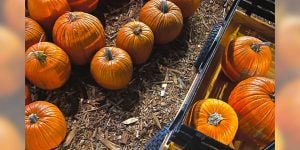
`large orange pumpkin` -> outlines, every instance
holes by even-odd
[[[14,124],[9,121],[6,117],[0,116],[0,134],[1,132],[0,140],[1,150],[19,150],[24,149],[24,146],[22,138],[21,140],[21,135],[18,131]]]
[[[238,115],[239,119],[239,128],[238,132],[239,138],[249,140],[256,143],[261,145],[265,145],[269,144],[274,140],[275,128],[275,95],[274,97],[275,91],[275,85],[274,80],[263,77],[251,77],[241,82],[234,88],[229,97],[228,102],[234,109]]]
[[[62,142],[65,137],[67,129],[66,121],[65,120],[64,116],[57,106],[45,101],[37,101],[25,106],[25,137],[26,149],[29,150],[48,150],[52,149],[56,147]]]
[[[53,29],[53,37],[54,43],[61,47],[62,49],[66,51],[69,56],[70,56],[71,62],[77,65],[84,65],[90,62],[91,59],[95,52],[101,48],[105,46],[105,35],[103,27],[100,21],[95,17],[87,13],[81,12],[68,12],[58,18]]]
[[[190,112],[189,121],[188,119],[188,124],[194,126],[196,130],[197,130],[206,135],[211,137],[220,142],[226,145],[228,145],[233,142],[231,141],[233,140],[238,129],[238,119],[237,115],[231,106],[224,102],[220,100],[209,98],[210,99],[201,100],[196,102],[193,106]]]
[[[71,67],[71,65],[67,54],[59,47],[52,43],[46,42],[42,42],[36,44],[32,46],[26,51],[25,74],[27,79],[32,83],[41,89],[50,90],[56,89],[64,85],[64,84],[68,79],[70,75]]]
[[[26,50],[31,46],[41,41],[46,41],[46,36],[44,30],[42,28],[37,22],[30,18],[26,17],[25,18],[25,50]]]
[[[95,55],[92,60],[91,65],[91,73],[96,82],[101,86],[107,89],[115,90],[120,89],[126,87],[129,83],[132,77],[133,69],[132,61],[130,57],[127,52],[119,48],[111,47],[107,47],[100,49]]]
[[[116,42],[117,47],[118,47],[128,52],[132,59],[133,63],[137,64],[141,64],[147,61],[152,51],[152,49],[154,42],[154,37],[153,33],[149,27],[143,23],[141,22],[135,21],[127,24],[120,29],[117,35]]]
[[[155,43],[160,44],[165,44],[170,42],[174,40],[178,37],[181,32],[183,25],[183,18],[181,12],[181,10],[173,3],[169,1],[163,0],[154,0],[147,2],[141,9],[139,18],[142,23],[143,22],[150,27],[154,34],[155,42]]]
[[[272,55],[270,47],[266,44],[269,44],[254,37],[247,36],[243,36],[237,38],[229,43],[225,50],[222,60],[222,69],[226,76],[232,80],[238,82],[247,78],[254,76],[265,76],[271,66],[272,62]]]
[[[70,9],[67,0],[28,0],[28,8],[30,16],[33,19],[40,23],[43,27],[43,28],[49,32],[51,32],[56,19],[63,14],[68,11],[70,11]]]
[[[28,105],[31,101],[31,96],[30,91],[27,85],[25,85],[25,105]]]
[[[199,0],[169,0],[175,4],[181,9],[183,17],[188,17],[192,16],[195,12],[200,6],[201,1]]]
[[[69,6],[71,7],[72,11],[76,11],[91,12],[97,7],[99,0],[68,0]]]

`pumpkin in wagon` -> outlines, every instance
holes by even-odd
[[[225,50],[222,60],[222,69],[228,78],[233,81],[238,82],[247,78],[255,76],[265,76],[271,66],[272,62],[272,55],[269,42],[263,42],[255,37],[247,36],[243,36],[237,38],[229,43]]]
[[[232,106],[238,115],[239,119],[239,129],[237,133],[238,137],[245,140],[254,142],[260,145],[265,145],[269,144],[274,140],[275,128],[275,102],[274,104],[275,98],[275,84],[273,79],[262,77],[251,77],[239,83],[233,90],[230,95],[228,99],[228,103]]]
[[[70,8],[68,4],[67,0],[28,0],[28,10],[31,18],[35,20],[42,25],[44,29],[48,32],[51,32],[54,24],[57,18],[63,14],[68,11],[70,11]]]
[[[147,61],[152,51],[152,49],[154,42],[154,37],[153,33],[149,27],[145,24],[141,22],[135,21],[134,21],[127,24],[120,29],[117,35],[116,42],[117,47],[118,47],[128,52],[132,59],[133,63],[137,64],[141,64]]]
[[[101,86],[107,89],[114,90],[122,89],[128,85],[132,77],[133,72],[133,68],[132,61],[128,53],[125,51],[119,48],[111,47],[104,47],[98,51],[92,59],[90,69],[91,69],[91,73],[96,82]]]
[[[175,4],[181,9],[183,17],[188,17],[192,16],[195,12],[200,6],[201,1],[199,0],[169,0]]]
[[[26,50],[31,46],[41,41],[46,41],[46,38],[44,30],[42,28],[37,22],[30,18],[26,17],[25,18],[25,50]]]
[[[208,136],[226,145],[232,144],[232,140],[233,140],[238,129],[238,119],[237,115],[231,106],[221,100],[209,98],[210,99],[201,100],[196,102],[193,106],[190,112],[188,119],[188,125],[192,125],[195,129]]]
[[[183,19],[180,8],[178,7],[173,3],[169,1],[163,0],[153,0],[148,2],[141,8],[139,20],[149,26],[153,32],[154,33],[155,43],[160,44],[166,44],[176,39],[179,35],[180,34],[183,27]]]
[[[68,0],[69,6],[71,7],[72,11],[76,11],[91,12],[96,9],[96,8],[98,4],[99,0]]]
[[[63,140],[65,138],[67,130],[67,125],[64,116],[57,106],[48,102],[44,101],[37,101],[25,106],[25,137],[26,149],[29,150],[47,150],[56,148]]]
[[[63,49],[70,57],[72,63],[78,65],[84,65],[88,64],[96,51],[105,46],[105,35],[103,27],[100,21],[94,16],[87,13],[81,12],[67,12],[58,18],[54,25],[53,32],[53,37],[54,43]]]
[[[42,89],[47,90],[51,90],[59,88],[64,85],[64,84],[68,79],[70,75],[71,69],[71,65],[68,56],[61,48],[56,45],[52,43],[46,42],[40,42],[30,47],[26,52],[25,71],[25,75],[28,80],[33,84]]]

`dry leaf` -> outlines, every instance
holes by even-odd
[[[128,132],[123,132],[123,133],[121,137],[121,142],[119,143],[123,144],[127,144],[128,138],[129,137],[127,133]]]
[[[70,145],[71,143],[71,142],[75,136],[77,128],[78,127],[74,127],[69,133],[67,137],[66,138],[65,142],[63,143],[63,147],[66,147]]]
[[[111,150],[121,150],[121,147],[110,141],[101,137],[99,138],[101,142],[102,143],[108,148]]]
[[[161,129],[161,125],[159,120],[155,114],[153,112],[152,114],[152,118],[153,118],[156,125]]]
[[[138,121],[138,118],[132,117],[134,118],[130,118],[122,122],[123,124],[128,125],[134,123]]]

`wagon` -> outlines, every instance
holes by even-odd
[[[225,48],[225,44],[229,41],[229,35],[235,31],[239,27],[238,34],[255,36],[265,41],[275,43],[275,33],[274,26],[270,25],[275,23],[275,17],[274,13],[275,9],[275,0],[235,0],[225,18],[224,21],[216,25],[209,36],[194,65],[197,72],[197,74],[174,120],[153,137],[146,146],[145,149],[150,150],[177,149],[194,150],[198,149],[209,150],[245,149],[242,146],[243,141],[234,140],[235,142],[231,146],[225,145],[203,134],[188,126],[186,122],[187,117],[192,105],[198,100],[204,99],[210,97],[225,100],[227,99],[231,91],[236,86],[223,74],[221,67],[221,59]],[[269,70],[266,76],[274,79],[275,75],[275,49],[272,48],[273,59],[272,66]],[[275,140],[271,143],[255,149],[261,149],[270,150],[275,149]]]

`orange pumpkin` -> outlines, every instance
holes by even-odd
[[[28,10],[31,18],[35,20],[43,26],[43,28],[49,32],[51,32],[56,19],[63,14],[68,11],[70,11],[70,9],[67,0],[29,0],[28,3]]]
[[[137,64],[141,64],[147,61],[152,51],[152,49],[154,42],[154,36],[151,30],[148,26],[141,22],[134,21],[127,24],[120,29],[117,35],[116,42],[117,47],[118,47],[128,52],[132,59],[133,63]]]
[[[24,149],[24,146],[23,141],[21,137],[21,135],[18,131],[18,130],[13,123],[9,121],[6,117],[0,116],[0,134],[1,132],[0,141],[1,149],[4,150],[19,150]]]
[[[42,28],[37,22],[30,18],[26,17],[25,18],[25,50],[26,50],[31,46],[39,42],[40,41],[46,41],[45,34],[44,30]]]
[[[30,91],[27,85],[25,85],[25,105],[28,105],[31,101],[31,96]]]
[[[26,149],[29,150],[47,150],[52,149],[58,146],[63,140],[64,139],[66,134],[67,128],[66,122],[64,116],[60,110],[54,105],[48,102],[44,101],[37,101],[25,106],[25,137]]]
[[[232,80],[238,82],[247,78],[254,76],[265,76],[271,66],[272,60],[272,55],[270,47],[266,44],[269,44],[254,37],[247,36],[243,36],[237,38],[229,43],[224,53],[222,60],[222,69],[226,76]]]
[[[200,7],[201,1],[199,0],[169,0],[175,4],[181,9],[183,17],[188,17],[193,16],[193,15],[198,8]]]
[[[174,40],[178,37],[181,32],[183,25],[183,18],[181,12],[181,10],[173,3],[169,1],[163,0],[154,0],[147,2],[141,9],[139,18],[142,23],[143,22],[150,27],[154,34],[155,42],[155,43],[160,44],[165,44],[170,42]]]
[[[105,35],[103,27],[100,21],[95,17],[87,13],[81,12],[68,12],[58,18],[54,26],[53,31],[53,39],[55,44],[56,44],[66,51],[69,56],[70,56],[71,62],[77,65],[84,65],[89,63],[95,52],[101,48],[105,46]]]
[[[96,53],[91,62],[91,68],[90,66],[92,76],[99,85],[107,89],[115,90],[123,88],[127,86],[132,77],[133,69],[133,67],[131,59],[127,52],[119,48],[111,47],[106,47],[101,49]]]
[[[252,141],[258,144],[264,145],[269,144],[274,140],[275,128],[275,102],[274,104],[275,98],[274,94],[275,92],[275,85],[274,80],[263,77],[251,77],[241,82],[234,88],[229,97],[228,102],[234,109],[237,113],[239,117],[239,127],[238,134],[240,138]]]
[[[233,140],[238,129],[238,119],[237,115],[231,106],[224,102],[220,100],[214,99],[208,98],[210,99],[201,100],[196,102],[193,106],[191,110],[188,122],[188,124],[194,126],[196,130],[197,130],[206,135],[213,138],[218,141],[226,145],[228,145],[233,142],[231,141]]]
[[[32,83],[41,89],[50,90],[56,89],[64,85],[64,84],[68,79],[70,75],[71,67],[71,65],[67,54],[59,47],[52,43],[46,42],[42,42],[36,44],[32,46],[26,51],[25,74],[27,79]]]
[[[69,6],[71,7],[72,11],[76,11],[91,12],[97,7],[99,0],[68,0]]]

